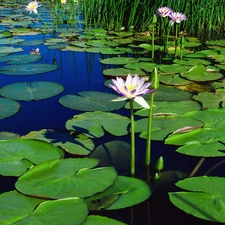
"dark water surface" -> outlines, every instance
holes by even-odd
[[[5,131],[17,133],[23,135],[31,131],[43,129],[47,129],[64,130],[66,121],[71,118],[76,114],[83,113],[66,108],[58,102],[59,98],[67,94],[76,94],[81,91],[101,91],[115,93],[104,85],[105,79],[102,72],[104,68],[99,60],[105,56],[99,54],[54,50],[50,50],[44,45],[40,46],[35,46],[23,47],[25,51],[17,54],[29,53],[32,48],[40,48],[40,52],[43,57],[38,63],[46,63],[51,64],[56,61],[58,70],[44,74],[27,76],[9,76],[0,74],[0,88],[8,84],[25,81],[29,82],[36,81],[50,81],[58,83],[64,86],[64,92],[52,98],[39,101],[24,102],[20,101],[21,108],[19,112],[11,117],[6,119],[0,120],[0,131]],[[168,198],[168,191],[176,190],[173,185],[169,185],[151,197],[147,203],[143,203],[130,209],[119,210],[116,212],[102,212],[101,214],[118,219],[126,223],[130,223],[132,209],[133,211],[133,225],[143,225],[148,224],[149,216],[152,225],[195,225],[216,224],[201,220],[188,215],[174,206],[170,202]],[[162,155],[165,160],[165,170],[178,170],[183,171],[189,174],[192,170],[199,159],[180,155],[175,152],[176,147],[172,146],[165,146],[160,142],[153,142],[152,146],[153,152],[152,161],[156,161],[158,157]],[[18,178],[8,177],[1,177],[1,193],[14,189],[14,184]],[[137,140],[137,152],[139,155],[139,163],[142,164],[144,153],[144,140]],[[216,161],[205,162],[205,164],[199,172],[200,175],[216,163]],[[49,38],[53,36],[50,35],[41,35],[37,36],[19,37],[25,39]],[[129,110],[121,110],[120,112],[124,113],[129,117]],[[217,173],[222,170],[221,166],[218,170],[213,171],[212,175]],[[113,137],[108,136],[104,139],[110,141]],[[103,139],[96,141],[99,145]],[[129,136],[124,139],[129,142]],[[6,65],[1,63],[0,66]]]

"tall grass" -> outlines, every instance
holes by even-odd
[[[151,24],[152,17],[156,12],[157,8],[164,6],[168,6],[175,11],[183,13],[187,16],[187,20],[182,24],[181,29],[186,31],[189,35],[193,35],[205,39],[209,39],[223,37],[224,33],[225,19],[224,15],[225,11],[225,0],[184,0],[182,1],[166,0],[94,0],[82,0],[83,10],[85,19],[85,23],[90,25],[95,28],[100,27],[111,29],[119,31],[123,28],[127,30],[132,29],[139,31],[146,31]]]

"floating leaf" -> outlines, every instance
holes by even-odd
[[[119,174],[125,174],[129,172],[130,168],[130,146],[131,145],[126,142],[117,140],[115,141],[108,142],[100,145],[89,155],[89,158],[95,158],[99,160],[99,165],[97,165],[101,167],[108,166],[112,166],[116,169]]]
[[[99,61],[102,62],[100,63],[107,64],[120,65],[124,65],[130,63],[137,63],[139,60],[135,58],[127,57],[113,57],[111,58],[107,58]]]
[[[212,177],[202,176],[198,177],[188,178],[184,180],[180,181],[176,183],[177,186],[188,191],[178,192],[170,192],[169,194],[170,200],[175,206],[189,214],[190,214],[201,219],[216,222],[225,223],[225,214],[223,213],[225,210],[225,202],[224,197],[225,189],[224,191],[225,183],[225,178],[219,177]]]
[[[88,216],[86,220],[81,224],[84,225],[126,225],[126,224],[115,220],[107,217],[99,216],[95,215],[91,215],[89,216]]]
[[[97,193],[103,191],[111,185],[116,180],[117,174],[113,167],[109,167],[92,169],[94,167],[98,164],[98,160],[94,159],[83,158],[79,158],[75,159],[69,158],[70,159],[57,160],[53,160],[39,164],[28,171],[20,177],[16,183],[16,187],[21,193],[34,196],[55,199],[71,197],[87,197],[92,196]]]
[[[22,64],[35,62],[41,59],[42,57],[41,55],[29,54],[17,54],[15,55],[10,55],[3,57],[0,58],[0,62],[7,62],[9,64]]]
[[[91,153],[91,152],[94,148],[94,144],[92,140],[90,138],[83,134],[77,134],[74,132],[61,132],[48,129],[42,129],[44,130],[36,131],[32,131],[24,136],[20,137],[23,139],[36,139],[45,141],[54,145],[62,148],[66,151],[72,154],[81,155],[87,155]]]
[[[0,73],[7,75],[32,75],[36,74],[45,73],[53,71],[57,69],[57,67],[56,65],[46,64],[23,64],[21,65],[9,65],[0,67]]]
[[[173,62],[178,64],[185,65],[191,65],[193,66],[198,64],[209,65],[211,64],[211,62],[203,59],[198,59],[194,58],[196,59],[186,58],[184,59],[177,59],[173,60]]]
[[[0,141],[0,174],[7,176],[19,176],[25,172],[28,168],[32,166],[32,164],[38,164],[48,160],[61,158],[61,151],[56,147],[50,144],[43,141],[35,140],[7,140],[5,141]]]
[[[105,130],[111,134],[117,136],[122,136],[128,134],[127,127],[130,121],[127,117],[112,113],[107,112],[103,112],[97,111],[99,112],[88,112],[80,114],[75,116],[71,119],[66,122],[66,126],[67,130],[73,130],[78,131],[85,134],[86,135],[93,138],[96,137],[100,137],[104,135],[104,130]]]
[[[64,89],[61,85],[53,82],[37,81],[35,82],[20,82],[12,84],[7,85],[3,87],[0,89],[0,93],[2,96],[16,100],[26,101],[39,100],[50,98],[61,93]]]
[[[3,38],[5,39],[0,39],[0,45],[7,45],[10,44],[8,45],[12,44],[10,45],[20,43],[26,41],[24,39],[14,38]]]
[[[2,131],[4,132],[0,132],[0,140],[18,139],[20,136],[21,135],[14,133],[10,132],[6,132]]]
[[[186,85],[191,83],[192,82],[188,80],[183,78],[178,75],[160,75],[159,78],[160,82],[164,84],[173,85]]]
[[[107,189],[101,193],[99,193],[91,197],[86,198],[85,201],[88,205],[88,208],[92,210],[102,210],[100,209],[112,210],[124,208],[132,206],[140,203],[144,201],[149,198],[150,194],[151,194],[149,186],[142,180],[135,178],[128,177],[122,176],[118,176],[116,182],[115,182]]]
[[[19,103],[15,101],[10,99],[0,98],[0,119],[4,119],[5,118],[10,117],[15,114],[19,111],[20,107]]]
[[[203,123],[197,120],[183,116],[155,116],[157,117],[153,117],[152,124],[152,140],[164,140],[165,137],[169,134],[180,128],[182,128],[186,126],[201,126],[204,124]],[[145,138],[147,137],[147,118],[143,119],[141,119],[135,122],[135,131],[138,132],[142,132],[140,136],[140,137]]]
[[[171,65],[161,65],[159,66],[159,70],[163,71],[161,72],[170,73],[178,73],[185,72],[191,68],[192,67],[178,64],[173,64]]]
[[[103,70],[103,74],[109,76],[126,76],[130,73],[131,74],[136,74],[140,76],[146,75],[146,73],[139,69],[134,70],[122,68],[112,68],[114,69],[109,69]]]
[[[9,47],[5,46],[4,47],[0,47],[0,53],[8,54],[12,53],[24,51],[23,50],[22,48]]]
[[[116,102],[112,101],[112,100],[117,98],[118,96],[113,94],[102,92],[89,91],[89,92],[83,91],[85,92],[81,92],[77,93],[81,96],[75,95],[68,95],[64,96],[59,99],[60,104],[61,104],[66,107],[71,109],[83,111],[109,111],[116,110],[121,108],[125,105],[125,101]]]
[[[16,224],[20,225],[39,224],[49,224],[60,225],[65,222],[69,225],[80,225],[86,218],[88,214],[87,206],[83,200],[79,198],[70,198],[55,200],[46,201],[42,199],[33,198],[23,195],[16,191],[12,191],[0,195],[0,224]],[[73,213],[76,212],[76,214]]]

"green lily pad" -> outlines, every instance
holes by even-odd
[[[18,52],[20,52],[24,50],[21,48],[10,47],[6,46],[2,46],[1,48],[0,46],[0,53],[8,54]]]
[[[110,48],[106,47],[108,48],[101,48],[100,51],[101,54],[110,55],[110,54],[113,55],[118,54],[116,55],[121,54],[122,54],[125,52],[119,48],[118,49]]]
[[[7,85],[1,88],[0,91],[0,95],[5,96],[3,97],[10,98],[16,100],[25,101],[40,100],[50,98],[57,95],[63,91],[64,89],[61,85],[53,82],[39,81],[35,81],[37,82],[20,82],[12,84]]]
[[[211,64],[211,62],[207,60],[202,59],[198,59],[194,58],[195,59],[190,58],[187,58],[183,59],[177,59],[173,60],[173,62],[178,64],[185,65],[191,65],[193,66],[198,64],[209,65]]]
[[[212,40],[206,41],[206,44],[209,45],[215,45],[224,47],[225,45],[225,39],[221,39],[219,40]]]
[[[102,62],[100,63],[107,64],[120,65],[124,65],[130,63],[137,63],[139,60],[135,58],[127,57],[113,57],[111,58],[107,58],[99,61]]]
[[[57,67],[56,65],[46,64],[34,64],[30,63],[32,64],[13,65],[9,65],[0,67],[0,73],[6,75],[31,75],[45,73],[53,71],[57,69]]]
[[[159,70],[163,71],[161,72],[170,73],[178,73],[185,72],[191,68],[191,66],[187,66],[178,64],[173,64],[171,65],[161,65],[159,66]]]
[[[74,46],[70,46],[68,45],[63,49],[66,50],[78,52],[83,52],[86,50],[82,47]]]
[[[16,45],[23,46],[37,46],[42,44],[45,42],[42,40],[35,39],[37,40],[33,39],[35,40],[25,40],[21,43],[19,43]]]
[[[89,156],[89,158],[95,158],[99,160],[99,165],[97,165],[101,167],[108,166],[112,166],[116,169],[119,174],[125,174],[129,173],[130,167],[130,146],[127,142],[116,140],[117,141],[113,141],[102,144],[96,147],[96,148]]]
[[[91,216],[88,216],[86,220],[81,224],[84,225],[126,225],[126,224],[119,221],[117,221],[113,219],[106,217],[94,215],[89,215]]]
[[[192,142],[178,148],[176,151],[177,152],[185,155],[201,157],[224,157],[225,155],[225,145],[219,142],[199,143],[201,142],[195,141]]]
[[[212,177],[202,176],[200,177],[196,177],[190,178],[177,182],[176,185],[180,188],[187,190],[188,191],[176,192],[170,192],[169,194],[170,200],[175,206],[189,214],[190,214],[201,219],[210,221],[214,222],[225,223],[225,214],[223,213],[225,210],[225,202],[224,197],[225,189],[224,191],[225,183],[225,178],[219,177]]]
[[[69,159],[57,160],[50,160],[46,162],[39,164],[28,171],[21,176],[18,180],[15,185],[17,190],[24,194],[34,196],[55,199],[73,197],[83,197],[81,198],[92,196],[97,193],[103,191],[111,185],[116,180],[117,174],[113,167],[97,168],[92,169],[98,164],[98,160],[94,159],[82,158],[78,158],[74,159],[70,158]]]
[[[0,195],[0,224],[16,224],[20,225],[39,224],[51,224],[60,225],[65,222],[69,225],[80,225],[86,218],[88,214],[88,209],[86,204],[83,199],[77,198],[68,198],[56,200],[52,201],[52,200],[48,201],[41,199],[33,198],[23,195],[16,191],[11,191]],[[9,207],[4,207],[7,205]],[[54,216],[59,215],[61,216]],[[76,214],[73,213],[76,212]]]
[[[17,54],[15,55],[10,55],[3,57],[0,58],[0,62],[7,62],[9,64],[22,64],[35,62],[41,59],[42,57],[41,55],[29,54]]]
[[[170,86],[160,85],[160,86],[155,93],[154,99],[157,101],[178,101],[191,99],[192,94],[189,93],[189,92],[178,89]]]
[[[15,101],[10,99],[0,98],[0,119],[4,119],[8,117],[10,117],[17,113],[19,111],[20,107],[19,103]]]
[[[52,144],[63,149],[71,154],[82,155],[87,155],[91,153],[91,152],[94,148],[94,144],[92,140],[90,138],[83,134],[77,134],[73,131],[69,132],[64,132],[56,131],[49,129],[42,129],[44,130],[36,131],[32,131],[25,135],[20,138],[25,139],[33,139],[42,140]]]
[[[210,109],[198,111],[194,111],[186,113],[185,116],[192,118],[194,118],[201,121],[205,124],[204,127],[207,128],[216,128],[225,129],[225,122],[224,117],[225,109],[221,108],[217,108],[219,109]]]
[[[201,109],[201,107],[197,102],[190,100],[185,100],[183,101],[170,102],[166,101],[154,101],[153,114],[154,115],[172,114],[175,115],[182,115],[188,112],[190,112],[196,110],[196,111]],[[135,113],[135,115],[144,116],[148,116],[148,109],[141,109]]]
[[[192,82],[188,80],[183,78],[178,75],[160,75],[159,78],[160,82],[164,84],[173,85],[177,86],[190,84]]]
[[[198,142],[202,144],[206,143],[215,142],[222,141],[220,142],[225,142],[225,135],[224,137],[225,131],[221,129],[211,128],[200,128],[198,129],[192,130],[188,132],[180,133],[175,133],[167,137],[166,141],[165,139],[165,144],[182,145],[191,144],[193,143],[194,144]]]
[[[219,108],[221,104],[221,102],[224,106],[225,98],[225,91],[222,89],[217,89],[215,93],[209,92],[203,92],[198,94],[194,96],[193,95],[193,99],[202,103],[203,108]]]
[[[103,92],[99,92],[91,91],[87,92],[83,91],[85,92],[81,92],[77,93],[81,96],[75,95],[66,95],[60,98],[59,100],[60,104],[61,104],[66,107],[71,109],[83,111],[109,111],[116,110],[121,108],[125,105],[125,101],[119,101],[117,102],[111,101],[119,96],[112,94]]]
[[[88,136],[92,138],[98,138],[103,136],[104,134],[104,130],[105,130],[111,134],[117,136],[122,136],[127,134],[128,132],[127,127],[130,122],[130,119],[124,116],[117,114],[106,112],[96,111],[98,112],[87,112],[77,115],[76,115],[71,119],[66,122],[66,129],[69,130],[74,130],[83,133]]]
[[[26,41],[24,39],[14,38],[3,38],[1,39],[0,40],[0,45],[9,45],[7,44],[11,45],[9,44],[13,45],[11,44],[16,44]]]
[[[188,54],[184,55],[185,58],[205,58],[206,56],[206,54],[202,52],[194,52],[196,53]]]
[[[157,67],[157,64],[153,63],[145,62],[136,62],[138,63],[132,62],[130,62],[124,66],[127,69],[143,69],[148,72],[152,72],[155,67]]]
[[[102,210],[100,209],[112,210],[124,208],[132,206],[140,203],[148,199],[151,193],[150,190],[149,185],[147,184],[142,180],[135,178],[128,177],[122,176],[118,176],[116,182],[112,184],[109,188],[102,192],[90,197],[86,198],[85,201],[88,205],[88,208],[92,210]]]
[[[208,81],[217,80],[223,77],[223,74],[218,72],[207,72],[207,68],[203,65],[202,64],[198,64],[194,66],[191,69],[186,72],[182,72],[180,75],[185,78],[191,80],[199,82],[203,82]]]
[[[143,76],[147,74],[143,71],[139,69],[134,70],[122,68],[111,68],[113,69],[109,69],[103,70],[103,74],[109,76],[126,76],[130,73],[131,74],[136,74],[140,76]]]
[[[21,136],[20,135],[15,133],[10,132],[6,132],[2,131],[4,132],[0,132],[0,140],[6,140],[17,139]]]
[[[61,153],[60,149],[50,144],[43,141],[37,140],[7,140],[3,141],[0,141],[0,174],[7,176],[19,176],[25,172],[29,168],[34,164],[38,164],[48,160],[61,158]]]
[[[157,116],[152,118],[152,140],[164,140],[166,136],[171,133],[178,129],[188,126],[202,126],[203,124],[201,121],[183,116]],[[139,137],[146,138],[147,136],[147,122],[148,118],[144,118],[146,119],[141,119],[135,122],[135,132],[142,132]]]

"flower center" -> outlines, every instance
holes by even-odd
[[[36,8],[36,3],[35,5],[34,3],[30,5],[30,9],[32,10]]]

